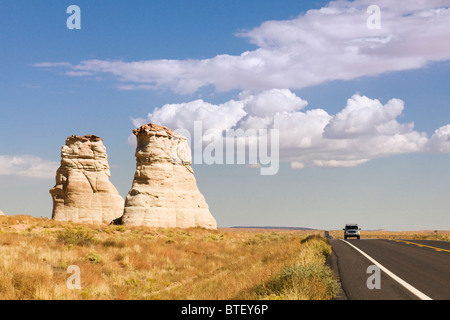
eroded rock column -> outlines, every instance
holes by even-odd
[[[50,191],[53,201],[53,209],[52,218],[59,221],[67,221],[93,223],[104,223],[108,224],[123,215],[124,200],[110,181],[110,170],[107,157],[106,149],[103,143],[103,139],[93,135],[87,135],[85,136],[72,136],[67,138],[65,146],[62,147],[61,154],[61,164],[56,174],[56,184]]]
[[[152,124],[146,124],[132,131],[137,136],[136,163],[136,170],[132,186],[126,198],[124,213],[122,220],[122,224],[133,226],[168,227],[188,228],[193,227],[202,227],[210,229],[216,229],[217,225],[203,196],[198,189],[191,165],[192,163],[191,152],[186,138],[165,127]]]

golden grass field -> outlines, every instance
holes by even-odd
[[[176,300],[257,300],[261,299],[306,300],[327,300],[335,298],[340,287],[327,263],[326,259],[331,253],[331,247],[323,237],[323,231],[305,231],[254,229],[221,229],[217,230],[193,229],[162,229],[138,227],[80,225],[27,216],[0,216],[0,300],[20,299],[69,300],[85,299],[90,300],[141,300],[145,299]],[[71,264],[80,267],[81,289],[69,289],[66,283],[71,274],[66,271]],[[406,233],[363,232],[361,236],[380,237],[405,237]],[[331,235],[336,238],[342,235],[342,231],[332,231]],[[442,233],[430,232],[424,236],[437,237]],[[450,231],[441,235],[448,238]]]
[[[331,248],[323,238],[310,236],[324,233],[320,231],[298,231],[227,229],[212,230],[196,229],[155,229],[140,227],[76,225],[28,216],[0,216],[0,299],[59,299],[160,299],[164,300],[269,299],[332,299],[337,292],[338,285],[331,270],[325,263],[326,256],[331,253]],[[65,281],[72,275],[67,273],[67,268],[73,264],[80,268],[81,289],[69,289]]]

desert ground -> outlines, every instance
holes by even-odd
[[[224,228],[209,230],[201,228],[175,229],[76,224],[29,216],[0,216],[0,300],[28,299],[61,300],[111,300],[149,299],[154,300],[229,300],[236,299],[329,300],[335,298],[339,290],[339,284],[325,259],[331,254],[331,247],[323,236],[323,230],[240,229]],[[362,237],[413,238],[424,238],[449,240],[450,231],[399,232],[377,231],[362,231]],[[73,288],[67,283],[72,274],[70,266],[78,266],[80,288]],[[342,237],[342,231],[336,230],[329,233],[335,238]]]

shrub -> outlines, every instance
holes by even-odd
[[[338,294],[339,288],[339,284],[335,277],[333,272],[330,267],[326,265],[326,257],[331,254],[331,248],[324,238],[319,236],[309,236],[302,240],[300,250],[293,263],[283,267],[281,271],[269,280],[252,288],[249,293],[252,299],[264,299],[303,300],[315,300],[332,299]]]
[[[116,231],[121,232],[125,232],[126,230],[127,229],[123,226],[117,226],[113,229]]]
[[[331,247],[327,242],[325,238],[318,235],[311,235],[301,240],[301,244],[309,243],[311,245],[315,248],[318,253],[322,254],[325,258],[331,255],[332,251]]]
[[[92,263],[96,264],[102,262],[102,256],[94,252],[90,252],[86,257],[87,260]]]
[[[110,247],[123,248],[125,247],[125,243],[122,241],[117,241],[112,239],[108,239],[104,241],[103,241],[102,245],[105,247]]]
[[[57,232],[57,241],[66,245],[70,245],[87,246],[93,244],[95,241],[94,237],[91,231],[80,227],[75,229],[70,228]]]

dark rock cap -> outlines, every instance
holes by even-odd
[[[147,134],[151,132],[155,133],[159,133],[162,135],[166,136],[166,135],[170,136],[175,135],[173,131],[167,127],[149,123],[150,124],[145,124],[138,128],[133,130],[133,134],[137,136],[137,135],[142,134]]]
[[[103,139],[95,135],[87,135],[81,136],[73,135],[69,137],[67,137],[67,141],[69,142],[78,141],[86,142],[89,141],[94,142],[103,141]]]

